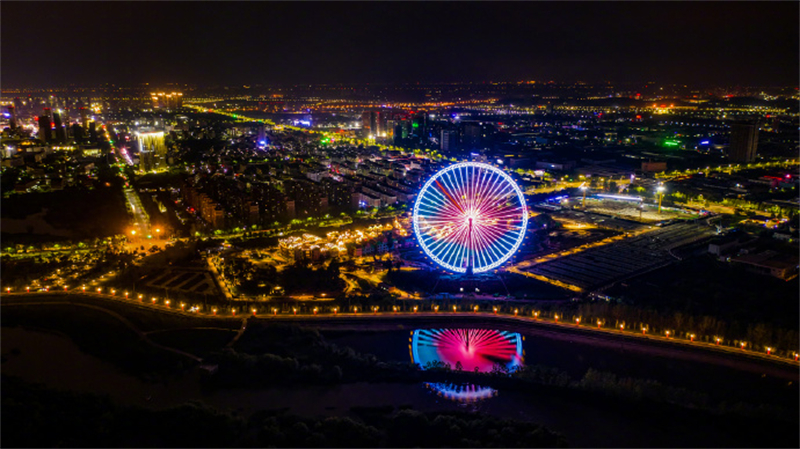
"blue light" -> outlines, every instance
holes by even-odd
[[[706,141],[701,141],[700,144],[703,145],[709,145],[710,143],[710,141],[708,140],[704,140]]]

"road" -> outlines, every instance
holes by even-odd
[[[560,335],[571,340],[577,339],[590,344],[619,346],[623,341],[626,350],[670,357],[678,357],[727,364],[743,370],[752,365],[763,371],[765,366],[770,366],[783,373],[774,375],[797,377],[798,355],[794,353],[794,358],[765,353],[729,346],[651,334],[643,334],[637,331],[595,327],[588,324],[576,324],[545,318],[512,314],[481,312],[442,312],[390,312],[296,314],[288,313],[258,315],[249,319],[265,319],[323,328],[366,330],[395,330],[403,328],[462,326],[466,325],[519,332],[550,332],[549,336]],[[191,318],[215,319],[221,322],[234,321],[241,326],[243,317],[230,314],[213,314],[180,310],[148,301],[137,302],[135,293],[128,299],[120,292],[116,294],[85,293],[77,289],[67,292],[3,293],[0,297],[0,306],[30,302],[41,305],[63,301],[68,297],[70,302],[84,301],[90,304],[102,305],[102,301],[113,301],[126,304],[130,307]],[[207,321],[199,321],[198,326],[208,326]]]

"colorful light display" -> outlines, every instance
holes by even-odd
[[[478,386],[473,384],[464,384],[460,385],[456,384],[440,383],[427,383],[424,385],[441,397],[458,402],[467,403],[473,402],[497,396],[498,391],[489,387]]]
[[[482,329],[425,329],[412,331],[411,346],[412,363],[416,363],[423,367],[430,365],[448,364],[451,369],[455,369],[459,363],[462,370],[468,371],[491,372],[498,363],[509,371],[513,371],[523,363],[522,341],[521,334],[503,331]]]
[[[528,220],[528,213],[523,193],[510,176],[500,169],[487,164],[468,162],[451,165],[437,173],[425,183],[414,205],[413,216],[414,231],[422,248],[428,256],[443,267],[453,272],[471,274],[492,270],[508,260],[519,247],[523,240]]]

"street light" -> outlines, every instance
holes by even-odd
[[[418,306],[414,306],[413,308],[413,312],[416,313],[418,309]]]
[[[721,339],[717,337],[716,340],[716,345],[719,345],[721,341]]]
[[[253,316],[256,316],[256,310],[254,307],[252,310]]]
[[[659,185],[656,190],[657,190],[658,196],[658,213],[660,216],[661,212],[661,209],[662,201],[664,194],[665,188],[663,185]]]
[[[217,309],[215,308],[212,309],[213,315],[216,315],[217,313]]]
[[[514,311],[514,315],[517,316],[518,314],[518,309],[515,308]]]
[[[438,312],[439,306],[437,305],[434,306],[434,311],[437,312]]]
[[[585,185],[581,185],[580,188],[583,193],[582,204],[582,209],[585,209],[585,204],[586,194],[588,189]]]
[[[580,317],[579,317],[575,319],[576,323],[576,325],[580,325],[580,321],[581,321]]]
[[[690,337],[690,339],[693,343],[695,336],[695,334],[691,334]]]
[[[318,310],[319,309],[315,307],[313,310],[313,314],[316,315]]]

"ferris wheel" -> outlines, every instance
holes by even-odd
[[[424,184],[415,203],[412,217],[414,231],[422,248],[428,256],[441,266],[453,272],[471,274],[492,270],[507,261],[519,247],[524,237],[528,219],[528,212],[522,191],[509,175],[500,169],[484,163],[467,162],[454,164],[438,172]]]

